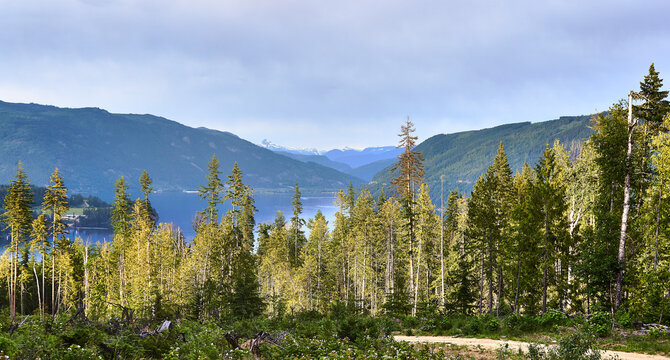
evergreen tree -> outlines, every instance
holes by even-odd
[[[207,200],[207,207],[203,210],[200,213],[206,216],[209,222],[216,223],[218,222],[218,211],[217,206],[222,203],[221,194],[223,187],[223,185],[220,179],[219,162],[214,154],[208,164],[207,185],[203,186],[201,185],[198,192],[201,199]]]
[[[19,251],[26,246],[30,232],[30,227],[32,219],[32,214],[30,207],[32,200],[32,194],[27,176],[20,161],[17,167],[17,173],[14,180],[11,181],[9,190],[4,200],[4,207],[5,211],[2,215],[2,220],[6,225],[5,229],[10,231],[10,272],[8,288],[8,292],[10,320],[13,324],[16,316],[16,295],[18,283],[20,279],[18,261],[19,263]]]
[[[547,289],[551,280],[550,275],[551,269],[559,258],[559,251],[567,252],[566,242],[569,237],[567,231],[567,206],[565,202],[565,189],[562,170],[557,163],[555,152],[547,145],[536,167],[537,182],[533,202],[536,206],[535,215],[539,218],[542,225],[540,232],[542,237],[541,246],[542,252],[541,265],[543,274],[542,281],[542,314],[546,313],[547,305]]]
[[[660,131],[665,131],[669,130],[663,125],[663,118],[670,110],[670,104],[667,99],[668,94],[668,90],[660,90],[663,86],[663,80],[659,77],[659,73],[655,69],[653,62],[649,68],[649,72],[640,83],[640,90],[639,94],[644,102],[640,106],[635,106],[635,115],[643,120],[646,128],[649,132],[649,136],[654,136]]]
[[[41,287],[38,280],[36,277],[38,294],[37,294],[41,319],[44,322],[46,310],[46,299],[45,274],[46,262],[48,247],[48,224],[45,216],[42,212],[32,223],[31,240],[31,248],[34,248],[40,255],[41,260],[40,263],[40,267],[42,272]]]
[[[59,254],[62,255],[62,252],[67,249],[69,242],[63,235],[67,232],[67,227],[62,219],[69,208],[67,193],[67,189],[64,184],[63,179],[56,167],[50,178],[50,185],[47,186],[42,204],[42,208],[45,213],[50,216],[51,223],[49,228],[52,238],[52,285],[51,283],[52,297],[51,306],[52,316],[55,316],[57,303],[55,284],[55,270],[57,266],[57,259]]]
[[[409,245],[409,291],[413,294],[417,285],[414,280],[415,276],[414,271],[415,267],[414,263],[415,217],[414,209],[415,205],[415,197],[416,189],[419,187],[423,180],[424,171],[422,162],[424,158],[422,154],[413,150],[416,143],[417,137],[412,135],[415,130],[413,124],[408,117],[405,124],[401,126],[400,141],[398,147],[405,149],[398,157],[398,162],[392,167],[392,172],[399,172],[398,176],[393,179],[392,183],[396,190],[400,196],[400,200],[403,210],[403,216],[407,225],[407,237]]]
[[[290,262],[292,267],[298,267],[301,262],[301,249],[306,240],[302,227],[305,222],[300,216],[302,212],[301,194],[297,182],[295,185],[295,189],[291,204],[293,205],[293,215],[290,220],[291,226],[291,231],[289,249],[290,255]]]
[[[128,187],[123,176],[115,181],[115,199],[111,213],[111,224],[115,234],[127,237],[129,235],[130,227],[130,215],[132,204],[128,192]]]
[[[153,227],[157,223],[158,217],[157,213],[152,206],[149,198],[149,194],[153,191],[152,180],[146,170],[143,170],[140,176],[139,180],[140,184],[140,188],[142,195],[142,216],[146,217],[147,220],[150,221]]]

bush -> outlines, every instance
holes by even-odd
[[[594,313],[588,320],[589,330],[594,333],[601,337],[604,337],[609,335],[611,331],[612,324],[612,320],[609,314],[602,312],[598,313]]]
[[[485,317],[485,321],[486,330],[489,332],[497,332],[500,328],[500,320],[497,318],[492,316],[489,316]]]
[[[11,358],[16,357],[18,350],[16,343],[12,340],[5,337],[0,337],[0,351],[3,351],[5,355],[11,356],[9,357]]]
[[[548,310],[544,315],[540,317],[539,322],[541,326],[545,327],[550,327],[556,325],[562,325],[567,321],[567,317],[564,313],[554,310]]]
[[[565,360],[597,360],[601,359],[601,354],[597,347],[596,342],[593,336],[585,333],[574,333],[564,337],[559,341],[559,345],[554,354],[558,359]]]
[[[548,351],[543,346],[532,344],[529,346],[527,356],[529,360],[600,360],[602,355],[596,344],[595,338],[591,334],[579,332],[565,336],[561,338],[557,347]]]

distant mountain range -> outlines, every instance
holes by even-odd
[[[304,192],[327,192],[346,187],[351,182],[356,185],[363,183],[361,179],[316,163],[299,161],[257,146],[230,133],[202,128],[191,128],[167,119],[151,115],[115,114],[96,108],[71,109],[33,104],[14,104],[0,101],[0,184],[6,184],[15,176],[17,162],[22,161],[31,182],[41,186],[48,184],[50,175],[56,166],[60,170],[69,189],[84,194],[98,195],[110,200],[113,193],[114,182],[123,175],[133,190],[137,190],[137,180],[144,169],[152,176],[155,190],[193,190],[204,184],[209,160],[215,153],[220,162],[220,169],[224,177],[230,173],[234,162],[238,162],[246,183],[254,187],[257,191],[291,191],[296,182]]]
[[[264,138],[260,145],[270,150],[303,162],[311,162],[323,165],[354,176],[366,181],[370,181],[375,174],[395,161],[402,150],[394,146],[374,147],[369,147],[361,150],[349,148],[326,150],[294,148],[280,146]]]
[[[551,146],[556,138],[569,150],[576,152],[584,141],[592,134],[591,123],[591,114],[586,116],[564,117],[555,120],[533,123],[528,122],[509,124],[486,129],[448,134],[442,134],[431,137],[416,146],[415,150],[423,154],[425,173],[424,179],[430,188],[430,194],[434,201],[439,201],[441,181],[440,176],[444,175],[445,200],[448,191],[458,188],[461,192],[469,193],[478,177],[491,165],[500,142],[502,141],[510,165],[513,171],[519,171],[525,161],[534,167],[547,143]],[[393,177],[388,166],[374,176],[368,187],[374,195],[378,195],[383,187],[388,195],[391,191],[390,184]]]
[[[74,192],[98,196],[111,201],[115,180],[124,175],[133,191],[137,191],[137,180],[142,170],[147,170],[154,181],[154,190],[194,190],[204,183],[209,160],[214,153],[221,163],[220,169],[224,177],[229,174],[234,162],[238,163],[244,175],[244,181],[260,192],[290,192],[296,182],[305,193],[332,192],[346,187],[350,182],[358,187],[367,186],[376,197],[384,187],[390,194],[391,168],[401,150],[393,146],[322,151],[315,149],[290,149],[264,141],[261,148],[230,133],[203,128],[191,128],[167,119],[151,115],[115,114],[96,108],[71,109],[32,104],[14,104],[0,101],[0,184],[7,184],[15,176],[17,161],[22,161],[32,183],[39,186],[48,184],[50,175],[56,166],[61,170],[67,186]],[[440,176],[444,175],[444,192],[456,188],[468,194],[479,175],[491,164],[499,143],[503,142],[512,170],[519,170],[524,162],[535,164],[546,144],[558,139],[569,149],[575,150],[591,135],[590,116],[577,116],[536,123],[528,122],[504,125],[488,129],[436,135],[420,143],[415,149],[424,155],[425,178],[434,200],[439,199]]]

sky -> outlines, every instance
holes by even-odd
[[[191,126],[228,131],[257,144],[264,139],[290,147],[329,148],[395,145],[401,125],[409,115],[420,141],[435,135],[523,121],[535,122],[602,111],[637,88],[653,61],[662,78],[670,75],[670,1],[620,0],[529,0],[413,1],[319,0],[311,1],[275,0],[0,0],[0,101],[50,104],[62,107],[99,107],[115,113],[155,114]]]

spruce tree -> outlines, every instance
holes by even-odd
[[[542,239],[541,245],[542,253],[541,264],[543,273],[542,284],[543,289],[542,296],[542,314],[546,313],[547,305],[547,292],[550,279],[550,272],[560,255],[559,250],[564,250],[568,237],[567,228],[567,205],[565,201],[565,188],[562,170],[557,163],[554,151],[547,146],[536,166],[537,182],[534,202],[536,206],[535,213],[542,225],[540,232]]]
[[[142,214],[145,218],[145,221],[149,221],[153,227],[157,223],[158,217],[157,213],[152,206],[149,198],[149,194],[153,191],[152,180],[146,170],[143,170],[140,176],[139,180],[140,184],[140,188],[142,195]]]
[[[36,248],[41,258],[41,263],[42,277],[41,286],[37,285],[38,293],[38,298],[40,309],[40,315],[43,322],[45,318],[46,308],[46,302],[45,271],[48,246],[48,225],[44,213],[43,213],[33,220],[32,225],[31,238],[33,246]],[[35,281],[39,281],[37,277]]]
[[[406,224],[409,247],[409,291],[413,294],[417,285],[414,281],[414,264],[415,216],[415,196],[417,188],[419,187],[423,180],[424,171],[422,162],[424,157],[421,153],[414,151],[415,144],[418,137],[411,135],[415,132],[414,125],[408,117],[405,124],[401,126],[400,140],[398,147],[405,150],[398,156],[398,160],[392,169],[393,173],[400,172],[393,180],[392,184],[400,196],[400,200],[403,210],[403,214]]]
[[[303,209],[301,199],[301,194],[297,183],[296,182],[294,193],[291,204],[293,205],[293,215],[290,220],[291,226],[290,245],[290,262],[293,267],[299,267],[301,260],[300,252],[305,240],[304,231],[301,229],[305,222],[300,216]]]
[[[16,298],[17,286],[20,278],[18,265],[19,257],[19,250],[24,247],[27,243],[30,232],[30,227],[32,219],[32,213],[30,209],[32,201],[32,194],[27,176],[20,161],[17,167],[17,173],[14,180],[11,181],[9,190],[4,200],[4,207],[5,211],[2,215],[2,220],[6,225],[5,229],[10,231],[10,274],[8,287],[9,293],[8,292],[10,320],[13,324],[16,316]]]
[[[207,185],[203,186],[201,185],[198,191],[200,198],[207,201],[207,207],[203,210],[199,212],[205,216],[210,223],[218,223],[218,211],[217,206],[222,203],[221,193],[223,189],[223,185],[220,179],[219,162],[214,153],[208,164]]]
[[[51,286],[52,294],[51,308],[52,314],[52,318],[56,313],[56,308],[57,304],[55,284],[55,271],[58,255],[64,251],[68,246],[70,242],[62,236],[67,233],[66,226],[62,219],[69,208],[67,193],[67,189],[64,184],[63,178],[56,167],[50,178],[50,185],[47,186],[42,204],[42,208],[45,213],[50,216],[51,223],[49,230],[52,236],[52,282]]]
[[[663,80],[659,77],[659,73],[655,69],[653,62],[649,68],[649,72],[640,83],[640,90],[639,94],[644,102],[640,106],[635,106],[635,115],[643,121],[650,132],[649,136],[654,136],[660,131],[669,131],[664,127],[663,118],[670,110],[670,104],[667,99],[668,95],[668,90],[660,90],[663,86]]]
[[[115,181],[115,198],[111,213],[111,224],[115,234],[126,237],[129,236],[131,212],[132,205],[128,191],[128,187],[123,176]]]

